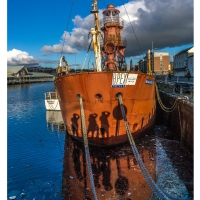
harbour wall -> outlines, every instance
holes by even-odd
[[[169,129],[172,133],[175,139],[179,140],[182,146],[186,147],[193,155],[194,145],[193,147],[194,137],[194,117],[193,108],[194,106],[192,101],[186,100],[185,101],[184,96],[176,96],[165,92],[159,91],[161,101],[165,107],[170,108],[174,105],[174,104],[176,100],[176,106],[175,106],[173,111],[171,112],[167,112],[163,110],[158,100],[157,99],[156,123],[159,124],[163,124],[169,128]]]

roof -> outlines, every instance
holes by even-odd
[[[29,77],[29,76],[34,77],[53,77],[55,76],[47,73],[39,72],[29,72],[28,75],[25,75]]]
[[[47,73],[41,72],[28,72],[27,68],[26,67],[27,66],[7,66],[7,77],[14,77],[13,74],[15,74],[25,67],[25,70],[26,70],[28,74],[23,77],[27,77],[25,76],[29,77],[53,77],[55,76]],[[12,74],[9,74],[9,72],[12,73]]]
[[[188,48],[184,50],[181,51],[175,55],[175,56],[185,53],[192,48],[194,47],[189,47],[191,48]]]
[[[16,73],[20,71],[21,69],[25,67],[26,66],[7,66],[7,72]]]
[[[194,55],[190,55],[190,56],[187,57],[189,58],[194,57]]]

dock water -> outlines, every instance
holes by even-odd
[[[8,183],[7,198],[14,196],[19,199],[21,194],[25,193],[25,199],[61,199],[66,200],[71,199],[93,199],[91,192],[90,185],[84,158],[84,151],[82,145],[70,140],[65,132],[56,126],[55,121],[62,125],[61,121],[56,119],[57,113],[49,115],[46,111],[43,100],[45,91],[52,89],[52,83],[29,84],[13,86],[9,86],[8,91]],[[193,155],[185,145],[181,145],[180,122],[174,125],[176,118],[179,119],[177,114],[171,113],[166,114],[157,104],[157,119],[154,129],[143,137],[136,140],[136,144],[141,157],[150,174],[156,181],[162,190],[177,198],[184,198],[193,199]],[[153,199],[152,192],[145,181],[135,160],[129,144],[127,143],[114,148],[103,150],[90,147],[92,166],[96,187],[98,193],[99,199],[106,199],[146,200]],[[190,103],[180,100],[179,105],[182,114],[179,115],[187,118],[193,111]],[[167,93],[160,92],[164,105],[169,106],[173,104],[173,98],[169,98]],[[188,143],[187,138],[187,132],[191,132],[186,120],[183,125],[185,131],[182,138],[182,144]],[[38,131],[33,128],[36,124],[40,125]],[[78,187],[79,192],[75,193]],[[188,145],[190,148],[191,140]]]

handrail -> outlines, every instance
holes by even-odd
[[[119,23],[120,27],[123,28],[124,26],[124,21],[121,17],[115,16],[104,16],[104,18],[100,20],[100,25],[101,29],[106,23],[114,22]]]

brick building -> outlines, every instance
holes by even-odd
[[[168,74],[169,70],[170,59],[169,58],[169,53],[167,52],[154,52],[151,54],[153,58],[152,60],[152,64],[153,72],[157,75],[164,75]]]
[[[151,64],[152,72],[153,72],[157,75],[164,75],[168,74],[169,70],[170,62],[169,53],[167,52],[151,52],[150,55],[151,60]],[[140,71],[147,73],[147,68],[148,70],[147,64],[148,66],[148,59],[147,61],[148,56],[146,55],[145,57],[138,62]]]

